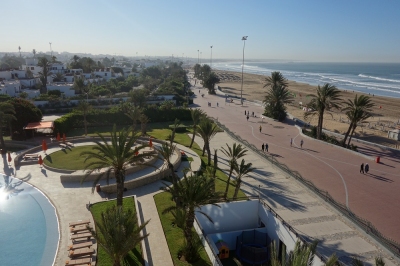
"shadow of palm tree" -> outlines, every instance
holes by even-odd
[[[10,196],[16,196],[21,192],[25,189],[23,189],[17,188],[25,182],[29,181],[31,178],[31,174],[28,174],[28,175],[22,178],[16,179],[12,178],[9,176],[5,175],[3,176],[4,180],[4,184],[0,184],[0,188],[3,188],[4,194],[5,192],[6,196],[7,200]]]

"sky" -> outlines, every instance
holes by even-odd
[[[49,42],[52,42],[53,51],[61,52],[123,55],[128,56],[168,56],[210,59],[212,50],[212,59],[241,59],[243,55],[243,45],[242,36],[248,36],[245,46],[245,59],[282,60],[325,62],[400,62],[400,1],[340,0],[206,0],[199,1],[189,0],[108,0],[63,0],[15,0],[2,1],[0,31],[2,35],[0,43],[0,52],[17,52],[20,45],[22,51],[29,52],[33,50],[46,52],[50,51]]]

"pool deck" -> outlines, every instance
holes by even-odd
[[[36,164],[32,165],[21,166],[15,169],[7,164],[7,155],[3,155],[2,165],[3,167],[3,174],[21,178],[31,174],[31,178],[28,182],[42,191],[50,200],[57,210],[60,232],[60,240],[55,265],[65,265],[65,261],[69,259],[67,250],[67,246],[71,244],[69,229],[69,223],[76,221],[90,219],[93,225],[92,215],[88,209],[88,205],[97,202],[110,200],[102,193],[92,192],[92,182],[84,182],[82,185],[78,182],[60,183],[60,173],[47,170]],[[145,253],[151,255],[147,265],[173,265],[172,261],[155,204],[153,196],[160,192],[161,182],[159,181],[149,185],[130,190],[124,193],[124,196],[136,195],[138,200],[139,207],[142,212],[142,221],[151,220],[146,229],[150,236],[145,240],[146,248]],[[189,156],[194,157],[193,168],[200,167],[201,163],[200,158],[191,150],[183,146],[178,144],[178,148],[185,151]],[[59,146],[47,150],[47,155],[60,150]],[[141,176],[141,170],[130,175],[138,176]],[[187,167],[187,162],[182,162],[181,167]],[[94,144],[91,142],[76,145],[87,145]],[[44,158],[44,152],[39,152],[42,156]],[[13,153],[12,155],[13,159],[17,154]],[[99,184],[105,184],[104,179]]]

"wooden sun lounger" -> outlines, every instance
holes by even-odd
[[[73,250],[69,252],[69,257],[73,257],[84,256],[95,254],[93,253],[95,252],[93,248],[83,248],[79,249]]]
[[[89,233],[85,232],[87,233],[75,234],[71,235],[71,240],[74,240],[83,238],[87,238],[88,240],[93,236],[91,235],[93,234]]]
[[[25,154],[23,157],[23,159],[28,160],[32,160],[36,159],[35,160],[39,158],[39,155],[37,154]]]
[[[70,231],[71,233],[75,233],[81,231],[89,231],[88,226],[87,224],[83,225],[79,225],[74,227],[70,227]]]
[[[82,258],[82,259],[66,260],[65,266],[66,264],[66,266],[77,265],[91,265],[91,258]]]
[[[93,242],[89,241],[87,242],[79,243],[77,244],[69,245],[67,250],[72,250],[84,248],[91,247],[93,244]]]
[[[83,220],[75,222],[70,222],[69,225],[70,227],[74,227],[79,225],[88,224],[90,223],[90,220]]]
[[[66,149],[67,147],[67,145],[63,143],[60,143],[59,145],[61,148]]]
[[[65,142],[65,144],[71,147],[74,147],[74,143],[69,142]]]
[[[86,229],[80,229],[82,230],[72,231],[71,230],[71,234],[75,235],[78,234],[90,233],[90,230]]]

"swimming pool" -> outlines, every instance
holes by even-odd
[[[45,196],[42,192],[28,184],[15,179],[0,175],[0,245],[1,249],[0,256],[0,265],[38,265],[42,266],[53,265],[58,247],[59,235],[58,221],[55,208]],[[10,183],[14,185],[20,183],[15,189],[8,189],[15,192],[8,195],[8,200],[3,186]]]

